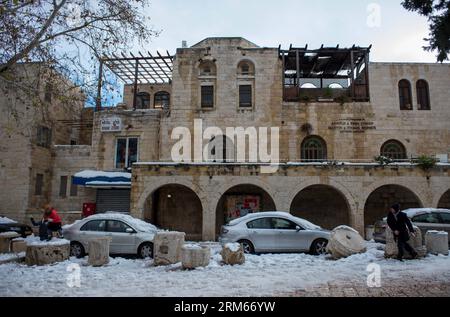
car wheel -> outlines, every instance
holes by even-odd
[[[241,240],[237,242],[240,243],[242,247],[245,254],[254,254],[255,252],[253,244],[250,241],[246,240]]]
[[[85,255],[85,250],[82,244],[78,242],[71,242],[70,247],[70,252],[71,256],[73,256],[77,258],[83,258]]]
[[[322,255],[327,254],[327,249],[328,241],[325,239],[316,239],[312,244],[311,249],[311,253],[314,255]]]
[[[142,259],[149,258],[153,258],[153,244],[149,242],[145,242],[140,245],[138,249],[138,256],[142,258]]]

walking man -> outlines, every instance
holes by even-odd
[[[405,213],[400,211],[400,204],[394,204],[391,208],[388,216],[387,221],[389,227],[392,231],[394,235],[394,238],[397,243],[398,249],[398,260],[403,261],[404,251],[405,249],[410,253],[413,258],[417,258],[417,252],[410,246],[408,242],[410,239],[410,234],[414,236],[414,228],[409,218]]]

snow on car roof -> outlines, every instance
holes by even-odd
[[[321,229],[321,227],[314,224],[304,219],[296,217],[287,212],[258,212],[260,213],[255,213],[249,214],[243,217],[235,219],[229,222],[228,225],[231,226],[237,225],[243,221],[248,221],[262,216],[267,217],[285,217],[295,221],[305,228],[310,230]]]
[[[4,217],[0,216],[0,224],[4,224],[17,223],[17,221],[15,221],[6,217]]]
[[[428,214],[434,212],[446,212],[450,213],[450,210],[446,209],[427,208],[412,208],[410,209],[405,210],[402,212],[406,213],[409,218],[412,218],[418,215],[424,214]]]
[[[148,232],[149,231],[156,231],[157,229],[155,226],[142,220],[133,217],[127,214],[115,212],[107,212],[105,213],[101,213],[93,215],[83,219],[83,221],[88,220],[104,219],[119,220],[126,222],[131,225],[136,229],[140,231]]]

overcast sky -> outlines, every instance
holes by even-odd
[[[415,13],[406,11],[401,5],[399,0],[368,1],[364,0],[343,0],[339,1],[323,0],[159,0],[151,0],[151,6],[148,13],[155,28],[162,31],[159,37],[154,39],[147,49],[151,51],[160,50],[175,53],[176,48],[181,47],[182,40],[186,40],[190,46],[207,37],[218,37],[241,36],[260,46],[276,47],[280,44],[286,48],[291,43],[295,46],[303,46],[308,43],[310,48],[315,48],[321,45],[334,46],[338,44],[342,47],[355,44],[361,46],[373,45],[371,61],[380,61],[436,62],[435,54],[426,52],[421,48],[427,43],[423,40],[428,34],[427,19]],[[136,51],[140,49],[137,45],[131,50]],[[376,14],[380,8],[380,15]]]

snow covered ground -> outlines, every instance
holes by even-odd
[[[412,278],[426,281],[430,279],[445,282],[450,281],[450,256],[430,256],[425,259],[401,262],[384,259],[383,245],[369,243],[367,253],[336,261],[331,260],[324,256],[318,257],[302,254],[294,254],[247,256],[244,266],[222,266],[219,246],[214,244],[211,262],[208,267],[191,271],[183,271],[180,264],[164,267],[154,267],[151,260],[112,258],[108,266],[97,268],[86,266],[87,259],[72,259],[63,263],[42,267],[28,267],[22,264],[13,263],[0,265],[0,296],[160,296],[183,297],[220,296],[270,296],[303,289],[307,287],[319,286],[328,282],[353,281],[365,284],[368,276],[367,266],[372,263],[380,265],[381,271],[381,283],[390,283],[392,279],[399,280]],[[76,278],[79,272],[81,287],[77,287]]]

